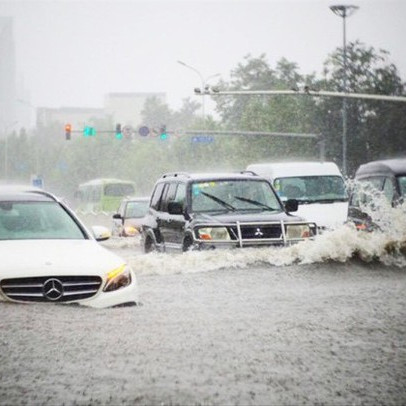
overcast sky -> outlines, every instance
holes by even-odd
[[[166,92],[171,108],[178,108],[185,97],[195,98],[192,90],[201,84],[198,73],[176,63],[180,60],[194,67],[205,77],[219,73],[225,80],[247,53],[255,57],[265,53],[272,68],[282,56],[298,64],[301,73],[322,72],[323,63],[329,54],[342,44],[343,36],[342,19],[332,13],[328,6],[341,2],[325,0],[266,0],[260,1],[228,0],[214,1],[204,0],[174,1],[170,0],[126,1],[34,1],[0,1],[0,16],[14,16],[14,28],[18,74],[29,91],[31,104],[37,107],[102,107],[105,94],[112,92]],[[382,48],[390,52],[390,59],[398,68],[403,79],[406,80],[406,0],[355,0],[342,3],[360,6],[358,11],[347,19],[347,41],[359,40],[376,49]]]

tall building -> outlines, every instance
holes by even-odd
[[[135,92],[133,93],[110,93],[105,96],[105,103],[104,108],[88,108],[72,107],[50,108],[41,107],[36,109],[37,117],[37,126],[44,127],[57,124],[61,129],[61,133],[63,133],[65,124],[69,123],[72,127],[72,131],[78,132],[88,125],[92,126],[96,120],[108,120],[111,124],[111,131],[113,131],[115,124],[120,123],[123,127],[130,126],[135,130],[142,125],[142,112],[146,100],[153,97],[158,99],[162,103],[166,103],[166,93],[142,92]]]
[[[105,96],[104,110],[107,115],[111,117],[113,122],[120,123],[124,126],[130,126],[134,128],[142,125],[142,110],[144,109],[144,105],[147,99],[152,98],[157,98],[162,103],[166,103],[166,93],[160,92],[130,92],[126,93],[110,93]]]
[[[13,21],[12,17],[0,17],[0,137],[4,137],[5,135],[13,130],[17,120],[16,109],[16,101],[17,97],[16,90],[16,64],[15,47],[13,31]]]
[[[73,131],[82,131],[86,125],[93,125],[94,120],[105,119],[106,117],[103,109],[95,108],[66,107],[56,108],[44,108],[42,107],[37,109],[37,126],[44,127],[56,124],[56,125],[60,125],[61,133],[63,133],[65,124],[71,124]]]

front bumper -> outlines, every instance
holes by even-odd
[[[246,222],[218,223],[205,223],[195,224],[193,235],[193,245],[201,249],[226,248],[238,248],[260,246],[288,246],[313,237],[317,234],[317,224],[304,221],[290,222],[281,221],[255,222]],[[231,239],[205,239],[199,238],[197,230],[203,228],[212,228],[220,227],[227,229]],[[305,237],[291,238],[288,233],[287,228],[292,226],[308,226],[310,231],[309,236]]]
[[[126,286],[113,291],[104,292],[105,281],[98,282],[99,287],[97,291],[94,289],[95,281],[77,282],[77,277],[61,276],[35,277],[31,277],[15,279],[3,279],[0,283],[0,301],[5,301],[17,303],[45,303],[68,304],[75,304],[97,308],[104,308],[117,306],[127,304],[136,304],[138,301],[138,287],[136,277],[131,269],[131,282]],[[45,290],[59,292],[64,292],[59,295],[46,297]],[[93,277],[83,276],[88,279]]]

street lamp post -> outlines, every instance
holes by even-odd
[[[201,73],[201,72],[192,66],[189,65],[183,62],[178,60],[177,62],[182,65],[192,70],[199,75],[201,82],[201,89],[203,94],[202,99],[202,113],[203,123],[205,120],[205,96],[206,86],[209,79],[220,76],[220,74],[219,73],[211,75],[205,78]]]
[[[346,38],[346,18],[352,15],[359,7],[352,5],[333,5],[329,7],[336,15],[340,16],[343,20],[343,92],[347,94],[347,61]],[[342,107],[343,130],[342,133],[342,167],[344,176],[348,175],[347,174],[347,101],[345,97],[343,98]]]

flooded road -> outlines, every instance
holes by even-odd
[[[317,248],[296,246],[280,250],[260,249],[208,252],[192,252],[179,255],[141,254],[137,240],[113,239],[103,244],[126,257],[138,273],[141,306],[98,310],[73,306],[25,305],[1,304],[0,334],[0,405],[43,405],[158,404],[163,405],[186,404],[284,405],[301,404],[404,404],[406,400],[406,268],[401,264],[402,254],[386,255],[368,260],[359,258],[379,249],[365,243],[365,251],[352,259],[338,260],[345,250],[335,235],[335,250],[328,239]],[[327,249],[336,257],[307,263],[310,258],[323,258]],[[352,236],[346,235],[347,245]]]

